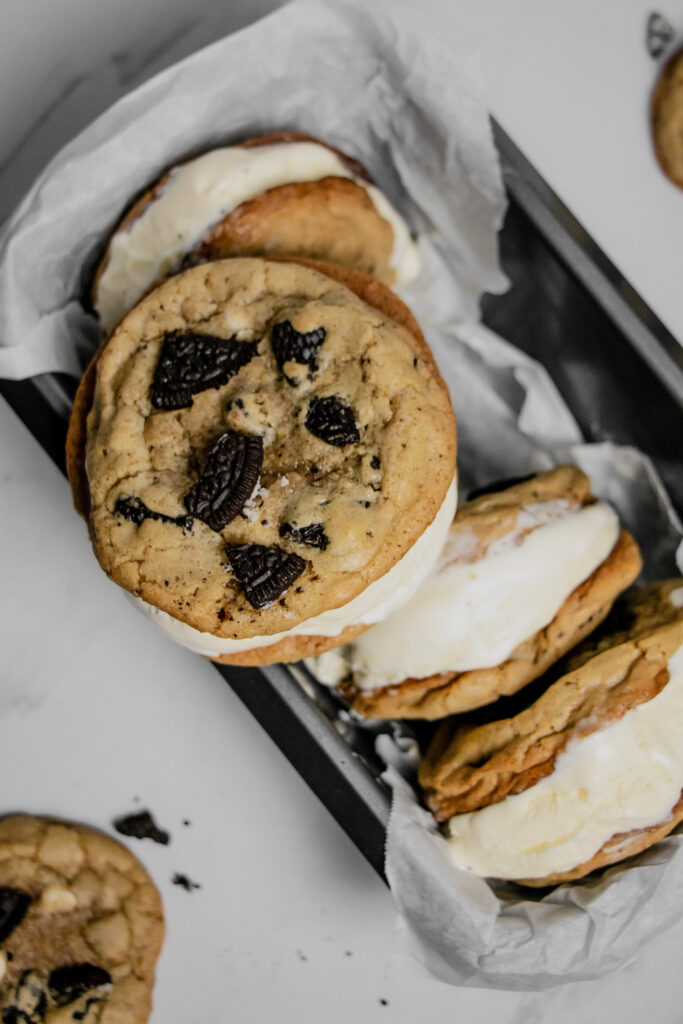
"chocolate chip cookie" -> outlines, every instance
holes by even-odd
[[[238,259],[200,265],[164,282],[126,317],[101,350],[78,391],[67,446],[69,470],[78,509],[88,516],[95,552],[107,574],[137,598],[145,611],[183,642],[219,659],[256,664],[297,657],[335,645],[372,622],[373,609],[351,605],[402,561],[431,529],[444,537],[451,520],[455,458],[455,422],[446,389],[414,317],[388,289],[365,275],[333,266]],[[393,595],[377,593],[373,604],[383,604]],[[434,561],[441,544],[429,539]]]
[[[155,965],[163,939],[164,927],[160,897],[146,871],[127,850],[111,838],[85,826],[48,819],[19,815],[0,819],[0,1006],[3,1024],[60,1024],[75,1022],[86,1024],[143,1024],[151,1010]]]

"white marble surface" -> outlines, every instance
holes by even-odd
[[[274,1018],[286,1022],[412,1021],[424,1014],[504,1024],[520,1022],[672,1022],[679,1019],[683,982],[677,968],[680,933],[657,941],[623,972],[601,982],[563,987],[543,996],[450,988],[419,976],[407,962],[391,958],[395,917],[388,892],[354,847],[209,664],[172,645],[152,629],[101,574],[91,554],[83,525],[73,512],[66,482],[3,402],[0,406],[0,640],[0,770],[4,781],[1,810],[43,811],[84,820],[106,829],[116,815],[146,805],[173,835],[170,846],[130,841],[162,889],[169,926],[155,993],[154,1021],[183,1024],[212,1018],[245,1024]],[[643,56],[642,35],[647,6],[637,0],[541,4],[541,0],[460,2],[421,0],[419,19],[442,33],[455,32],[458,15],[482,50],[494,113],[673,330],[679,302],[670,278],[650,272],[656,251],[680,260],[682,200],[672,191],[660,205],[651,190],[669,189],[652,168],[645,134],[630,129],[634,103],[642,113],[652,66]],[[179,0],[3,0],[0,55],[0,218],[9,212],[32,177],[65,140],[132,85],[196,47],[276,6],[272,1],[188,4]],[[190,895],[169,882],[175,870],[184,872],[203,886]],[[661,7],[683,30],[683,13],[672,0]],[[397,0],[415,18],[418,6]]]

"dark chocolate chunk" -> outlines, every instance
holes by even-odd
[[[190,332],[185,333],[171,332],[165,336],[153,379],[151,394],[152,405],[156,408],[167,410],[183,408],[192,404],[192,395],[205,390],[222,386],[256,355],[258,342],[243,342]]]
[[[266,608],[285,593],[306,567],[305,561],[296,554],[288,553],[277,547],[268,547],[255,544],[227,545],[227,553],[232,571],[241,584],[247,601],[256,609]]]
[[[287,320],[274,325],[271,332],[271,345],[278,367],[290,384],[297,383],[284,374],[283,365],[288,362],[294,362],[308,366],[311,377],[317,368],[317,353],[326,336],[326,330],[322,327],[306,333],[297,332]]]
[[[9,887],[0,887],[0,943],[5,941],[14,930],[21,922],[27,913],[31,900],[30,896],[22,892]]]
[[[505,490],[514,486],[525,482],[534,478],[535,472],[527,475],[496,480],[486,485],[470,490],[467,494],[466,500],[471,501],[479,497],[489,494]]]
[[[285,523],[280,526],[279,533],[280,537],[289,537],[295,542],[325,550],[329,543],[329,539],[324,531],[324,527],[322,523],[313,523],[300,527],[296,527],[289,523]]]
[[[328,444],[338,447],[359,443],[360,437],[352,408],[338,396],[314,397],[311,402],[306,416],[305,425],[310,432]]]
[[[146,518],[162,522],[171,523],[178,526],[187,531],[192,531],[193,521],[191,516],[181,515],[174,517],[152,510],[137,496],[119,496],[114,507],[114,513],[122,516],[139,526]]]
[[[43,1024],[47,1007],[47,999],[43,982],[39,973],[33,970],[27,970],[20,976],[12,996],[12,1003],[3,1009],[2,1018],[2,1024]]]
[[[220,437],[210,450],[200,478],[189,490],[184,500],[188,512],[205,522],[213,531],[220,531],[241,511],[253,492],[260,475],[263,459],[263,441],[260,436],[244,435],[229,431]]]
[[[200,884],[193,881],[187,876],[184,874],[176,872],[173,876],[172,880],[172,884],[176,885],[184,889],[188,892],[191,892],[195,889],[201,888]]]
[[[85,993],[89,991],[111,983],[111,976],[104,968],[88,963],[78,963],[56,968],[49,974],[48,985],[51,998],[57,1006],[63,1006],[76,1000]]]
[[[381,465],[380,457],[376,454],[371,457],[371,468],[375,470],[379,470]]]
[[[148,809],[114,819],[113,825],[116,830],[123,835],[140,839],[148,838],[160,844],[167,845],[170,839],[170,834],[157,826]]]

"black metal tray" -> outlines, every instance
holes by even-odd
[[[609,441],[635,445],[653,459],[680,514],[683,507],[683,347],[670,334],[495,122],[493,126],[510,203],[500,240],[503,267],[511,281],[511,289],[503,296],[485,296],[482,308],[485,323],[547,367],[588,441]],[[374,753],[373,730],[356,727],[333,694],[318,685],[304,670],[277,665],[261,669],[215,666],[379,873],[384,870],[384,845],[390,794],[380,778],[381,766]],[[64,440],[76,381],[63,375],[47,374],[24,381],[0,381],[1,393],[61,469],[65,471]]]

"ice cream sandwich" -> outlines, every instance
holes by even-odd
[[[88,520],[94,550],[105,572],[131,595],[137,606],[174,639],[213,659],[242,665],[296,660],[350,639],[409,599],[436,562],[455,512],[456,429],[448,392],[415,319],[392,292],[371,277],[330,264],[299,264],[247,258],[220,260],[197,266],[166,280],[127,315],[104,344],[80,385],[69,430],[67,460],[77,508]]]
[[[419,775],[427,804],[444,827],[453,864],[481,876],[515,880],[531,886],[543,886],[577,878],[642,851],[671,832],[683,817],[683,577],[646,586],[623,597],[601,630],[570,655],[562,673],[537,700],[514,716],[480,725],[460,725],[457,718],[443,722],[426,754]]]
[[[435,570],[407,604],[364,635],[310,663],[311,672],[321,681],[337,687],[358,713],[366,717],[436,719],[480,707],[517,691],[536,678],[603,621],[618,594],[634,581],[642,564],[637,546],[610,506],[593,498],[588,477],[575,466],[561,466],[509,486],[502,485],[465,503],[457,513]]]
[[[361,163],[330,145],[300,133],[282,132],[212,150],[171,168],[132,205],[115,228],[95,276],[91,303],[108,332],[153,285],[184,267],[219,258],[253,256],[272,258],[314,258],[365,272],[392,286],[415,277],[420,262],[406,223],[379,189]]]

